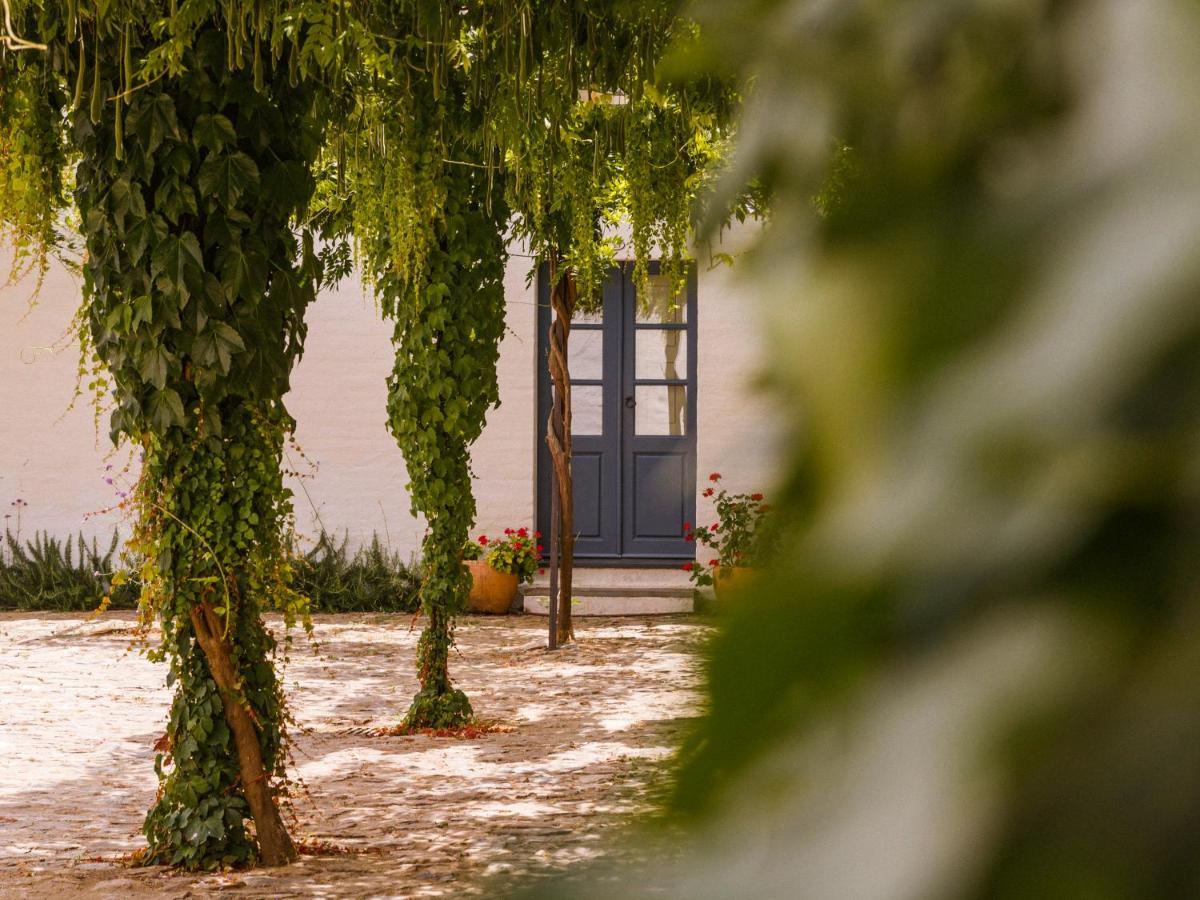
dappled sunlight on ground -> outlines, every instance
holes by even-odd
[[[78,616],[0,613],[0,896],[57,897],[79,893],[170,897],[220,895],[285,897],[428,896],[497,892],[495,877],[548,873],[611,852],[620,825],[649,805],[648,793],[698,704],[697,651],[706,631],[691,618],[588,620],[576,625],[580,643],[553,654],[528,648],[544,632],[545,620],[532,617],[469,618],[459,626],[451,670],[493,732],[468,738],[379,734],[399,721],[417,687],[412,663],[420,625],[408,616],[370,614],[317,617],[313,642],[298,632],[291,642],[286,678],[293,715],[296,836],[310,847],[336,849],[286,869],[185,876],[162,869],[130,869],[118,865],[118,856],[142,844],[139,824],[156,791],[152,745],[164,727],[169,692],[162,684],[165,671],[129,648],[133,623],[129,614],[108,614],[94,622]]]

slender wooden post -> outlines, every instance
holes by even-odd
[[[557,487],[559,535],[557,557],[560,562],[558,593],[551,600],[557,604],[557,645],[566,644],[574,638],[571,607],[574,537],[572,459],[571,390],[568,354],[569,333],[575,302],[575,284],[570,272],[561,271],[556,253],[550,260],[550,267],[552,319],[549,336],[549,368],[554,391],[547,431],[547,440]]]
[[[550,573],[548,607],[548,650],[557,650],[557,628],[559,540],[559,500],[557,478],[551,478],[551,500]]]

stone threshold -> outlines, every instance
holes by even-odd
[[[573,616],[658,615],[694,612],[693,588],[685,572],[677,568],[650,569],[646,568],[600,568],[578,567],[573,572]],[[523,588],[523,608],[526,613],[548,616],[549,573],[537,576],[533,583]]]

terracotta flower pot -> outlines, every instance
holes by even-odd
[[[498,571],[490,566],[485,559],[464,561],[472,576],[472,585],[468,598],[467,607],[469,611],[494,614],[503,614],[507,613],[516,594],[518,585],[517,575]]]
[[[714,590],[719,601],[726,602],[746,592],[751,588],[756,572],[754,568],[743,566],[736,566],[732,567],[722,567],[716,575],[714,583]]]

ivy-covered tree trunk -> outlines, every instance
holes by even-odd
[[[276,643],[262,623],[262,600],[280,596],[287,570],[277,535],[287,510],[279,470],[282,429],[264,414],[236,407],[225,410],[222,441],[200,439],[180,447],[149,441],[137,499],[141,516],[134,542],[148,555],[143,598],[160,611],[164,649],[176,691],[164,744],[156,766],[163,784],[145,823],[151,861],[194,866],[247,863],[256,859],[267,865],[284,865],[297,857],[273,796],[284,774],[283,733],[284,702],[271,660]],[[274,533],[262,535],[251,524],[266,524]],[[253,838],[246,830],[246,818],[254,820]]]
[[[574,639],[572,612],[574,536],[571,411],[571,393],[568,348],[569,331],[575,303],[575,284],[570,272],[562,270],[559,258],[554,257],[550,264],[552,319],[550,330],[548,365],[554,389],[546,437],[553,468],[552,475],[559,498],[559,546],[550,549],[559,555],[559,580],[557,597],[550,598],[550,602],[556,603],[555,642],[559,646]]]
[[[88,322],[94,345],[115,383],[114,439],[129,438],[144,448],[143,470],[133,502],[138,516],[133,547],[143,558],[142,611],[159,619],[175,697],[156,764],[161,790],[145,821],[149,861],[198,868],[254,862],[281,865],[297,858],[277,805],[284,775],[285,705],[272,663],[275,642],[261,620],[265,608],[281,608],[290,622],[304,604],[293,591],[282,535],[291,504],[280,473],[281,444],[290,422],[281,401],[304,337],[303,311],[313,297],[320,269],[307,234],[301,247],[291,228],[314,190],[310,171],[320,143],[312,89],[295,84],[256,47],[252,64],[230,70],[231,35],[209,28],[188,49],[183,73],[129,90],[145,33],[112,18],[89,21],[84,40],[52,50],[69,83],[90,86],[71,117],[72,137],[80,155],[76,196],[88,249],[84,270]]]
[[[487,410],[498,403],[496,368],[504,325],[505,207],[492,193],[492,185],[485,172],[470,166],[448,165],[439,175],[441,206],[428,212],[435,217],[435,237],[410,288],[393,271],[381,276],[376,286],[386,311],[395,318],[396,361],[389,383],[389,425],[405,457],[413,510],[424,515],[429,527],[423,543],[424,580],[420,599],[428,621],[418,643],[417,664],[420,687],[405,720],[412,727],[456,727],[469,721],[473,713],[466,695],[452,685],[448,666],[455,616],[463,611],[471,579],[463,564],[463,549],[475,516],[469,450],[482,431]]]

